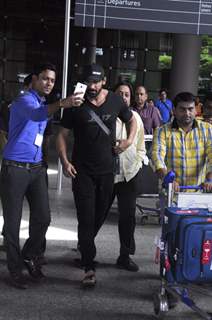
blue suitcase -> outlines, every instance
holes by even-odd
[[[166,237],[169,262],[170,262],[170,268],[172,281],[175,281],[179,283],[190,283],[188,282],[199,283],[201,282],[206,283],[212,282],[212,213],[209,213],[207,209],[188,209],[172,208],[167,208],[165,212],[166,219],[168,220],[168,224],[164,224]],[[166,274],[170,282],[170,271]]]

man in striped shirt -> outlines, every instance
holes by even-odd
[[[175,191],[179,191],[179,185],[202,185],[205,191],[210,192],[212,191],[212,125],[195,119],[195,97],[190,92],[181,92],[174,98],[174,107],[173,111],[174,115],[174,120],[156,129],[154,133],[152,155],[152,160],[159,178],[163,179],[167,172],[171,170],[175,171],[176,177],[174,184]]]

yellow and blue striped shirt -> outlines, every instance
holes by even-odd
[[[198,185],[205,181],[206,173],[212,172],[212,125],[199,120],[194,120],[192,130],[186,133],[184,130],[178,127],[176,120],[171,123],[168,123],[156,129],[154,133],[152,153],[152,160],[156,170],[166,167],[167,171],[171,170],[175,171],[176,177],[176,181],[181,185]]]

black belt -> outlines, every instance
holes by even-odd
[[[38,168],[43,166],[43,162],[42,161],[37,163],[20,162],[12,160],[3,159],[2,161],[2,165],[11,166],[22,168],[29,169]]]

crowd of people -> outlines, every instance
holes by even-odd
[[[24,93],[15,98],[10,107],[10,114],[8,132],[4,142],[0,179],[0,193],[3,211],[4,225],[3,233],[7,256],[7,263],[12,285],[20,289],[26,289],[29,284],[22,271],[25,266],[34,281],[39,282],[44,276],[40,259],[44,254],[46,246],[45,236],[51,219],[48,195],[48,185],[45,147],[45,130],[53,114],[62,108],[64,109],[60,130],[56,138],[56,148],[61,161],[64,175],[71,178],[78,223],[78,249],[81,255],[81,264],[83,268],[82,285],[86,287],[93,287],[96,283],[95,261],[96,251],[95,239],[107,216],[115,197],[117,197],[119,215],[118,228],[120,243],[120,251],[116,263],[117,267],[135,272],[140,269],[130,256],[134,254],[136,247],[134,235],[136,203],[144,160],[147,154],[151,158],[156,173],[161,180],[169,170],[175,170],[174,190],[179,191],[179,185],[202,185],[205,192],[212,192],[212,98],[209,94],[200,109],[200,103],[191,92],[180,92],[171,102],[166,89],[160,89],[157,101],[150,99],[146,88],[142,85],[137,85],[134,91],[130,82],[124,81],[117,84],[113,90],[106,90],[106,79],[104,70],[100,65],[94,64],[84,66],[80,81],[87,85],[86,93],[76,92],[64,99],[48,104],[46,99],[54,87],[56,76],[56,67],[51,64],[46,64],[34,69],[28,78]],[[19,243],[19,233],[24,196],[28,201],[30,210],[29,227],[29,237],[21,249]],[[71,133],[74,138],[73,150],[69,150],[67,140]],[[153,143],[145,145],[145,135],[153,135]]]

